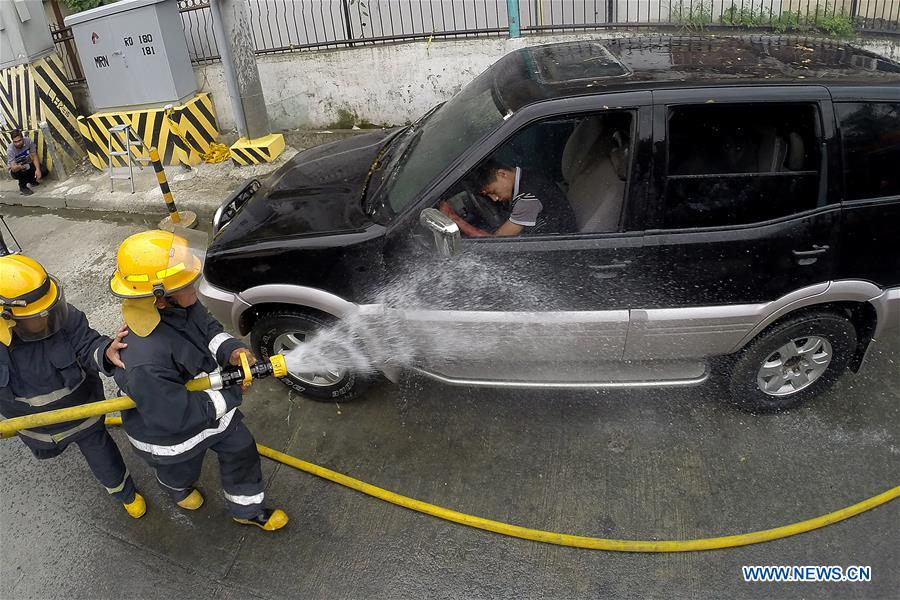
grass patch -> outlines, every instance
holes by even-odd
[[[672,22],[688,30],[694,31],[703,29],[713,22],[713,9],[712,0],[701,0],[697,2],[691,2],[682,0],[670,6]]]
[[[723,11],[718,22],[728,25],[751,28],[770,28],[779,33],[795,32],[820,33],[833,37],[844,38],[855,36],[856,27],[853,19],[845,12],[843,8],[839,11],[834,10],[831,4],[827,2],[821,11],[817,10],[811,15],[786,11],[776,15],[761,2],[757,5],[752,4],[741,6],[733,4]]]

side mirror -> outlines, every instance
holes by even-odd
[[[461,236],[459,228],[455,222],[439,210],[432,208],[426,208],[420,214],[419,222],[422,226],[433,233],[435,245],[438,252],[442,255],[448,257],[454,256],[458,253]]]

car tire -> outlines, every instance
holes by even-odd
[[[320,330],[333,325],[335,320],[297,310],[280,310],[262,314],[254,324],[251,333],[251,342],[259,356],[266,358],[290,348],[292,342],[300,341]],[[373,377],[369,374],[362,374],[351,371],[340,371],[318,374],[311,373],[301,374],[289,370],[288,375],[279,381],[296,392],[313,400],[326,402],[337,401],[346,402],[357,398],[368,385]]]
[[[849,364],[857,345],[857,332],[850,320],[837,312],[819,310],[801,313],[774,324],[755,337],[738,355],[731,369],[729,386],[733,403],[745,410],[756,413],[776,412],[796,407],[822,394],[838,380]]]

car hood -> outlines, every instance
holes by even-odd
[[[252,196],[214,240],[211,249],[222,249],[260,241],[288,237],[332,235],[362,230],[371,223],[362,206],[362,197],[371,166],[393,130],[380,130],[309,149],[299,153],[264,180],[259,190]]]

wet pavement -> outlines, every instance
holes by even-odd
[[[727,392],[713,383],[682,390],[589,392],[482,390],[449,387],[410,377],[399,386],[379,381],[359,400],[349,404],[317,403],[288,393],[277,381],[259,381],[243,403],[247,422],[260,443],[403,494],[468,513],[530,527],[591,536],[634,539],[688,539],[754,531],[803,520],[850,505],[900,483],[900,350],[897,343],[878,352],[859,375],[848,375],[818,402],[785,414],[756,416],[738,412],[721,401]],[[177,509],[156,486],[151,471],[129,451],[122,432],[113,433],[150,505],[146,517],[133,522],[93,479],[76,448],[41,464],[16,440],[0,440],[0,598],[369,598],[569,598],[578,597],[889,598],[900,586],[900,504],[896,501],[842,523],[796,537],[738,549],[666,555],[624,554],[571,549],[504,537],[442,521],[391,505],[263,459],[269,503],[285,508],[292,519],[285,531],[265,533],[231,524],[219,490],[216,458],[208,456],[200,483],[208,503],[194,514]],[[143,223],[81,220],[21,211],[8,220],[25,247],[63,279],[70,301],[84,310],[100,331],[112,331],[119,316],[105,286],[118,242]],[[870,565],[871,583],[757,584],[742,581],[741,565]]]

